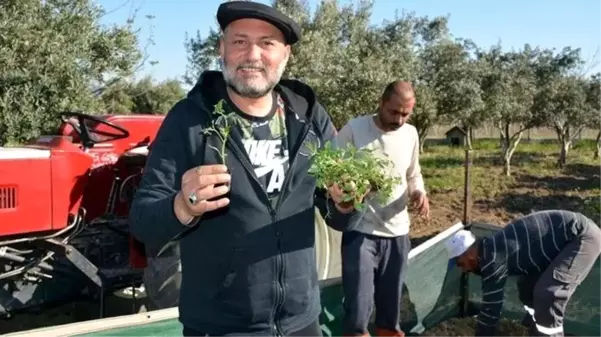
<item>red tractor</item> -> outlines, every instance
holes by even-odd
[[[81,113],[62,113],[63,122],[57,135],[41,137],[22,147],[0,147],[0,316],[50,302],[67,301],[86,292],[100,295],[100,305],[102,310],[104,295],[113,290],[141,283],[144,265],[132,266],[133,252],[140,248],[130,236],[127,221],[128,209],[145,163],[149,146],[165,117],[157,115],[132,115],[94,116]]]

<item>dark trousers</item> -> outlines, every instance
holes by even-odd
[[[321,327],[319,320],[317,320],[312,323],[306,327],[298,331],[292,333],[287,336],[295,336],[314,337],[312,336],[321,337],[322,335]],[[208,334],[204,333],[185,327],[183,329],[183,337],[191,337],[208,336]]]
[[[568,244],[541,274],[522,276],[518,281],[519,297],[527,312],[522,323],[530,328],[530,336],[550,336],[557,337],[564,336],[563,321],[567,303],[578,286],[589,273],[601,251],[601,231],[594,223],[583,236],[577,238]]]
[[[344,296],[344,314],[343,333],[348,336],[367,335],[369,321],[375,304],[376,315],[375,326],[382,334],[389,335],[401,333],[400,324],[401,298],[408,257],[411,245],[408,235],[391,238],[387,238],[364,234],[356,231],[343,232],[341,248],[342,254],[342,272]]]

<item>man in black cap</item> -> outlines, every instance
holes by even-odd
[[[312,89],[297,80],[280,80],[291,52],[290,46],[300,39],[300,27],[294,22],[273,8],[258,3],[237,1],[222,4],[216,15],[222,30],[220,49],[223,72],[205,71],[187,97],[176,104],[167,115],[153,143],[141,183],[130,212],[131,232],[152,251],[156,251],[172,240],[179,239],[182,267],[182,280],[179,304],[180,320],[184,327],[184,335],[321,335],[318,318],[321,308],[315,261],[314,207],[318,206],[330,225],[339,230],[346,226],[355,209],[340,207],[341,193],[335,186],[326,191],[316,187],[316,180],[308,174],[310,163],[309,144],[321,145],[334,138],[336,131],[327,113],[319,103]]]

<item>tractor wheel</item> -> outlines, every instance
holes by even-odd
[[[174,244],[169,249],[165,251],[161,257],[149,257],[147,266],[144,271],[143,278],[147,296],[146,304],[149,310],[156,310],[174,307],[178,305],[179,293],[181,282],[181,268],[179,250],[179,244]]]
[[[144,272],[144,283],[148,300],[147,306],[152,310],[163,309],[173,307],[178,305],[179,293],[181,282],[181,268],[179,256],[179,246],[174,244],[169,249],[165,251],[161,257],[152,258],[148,258],[148,265]],[[316,262],[319,280],[340,277],[341,273],[341,260],[340,253],[341,233],[327,226],[320,213],[316,208],[315,232],[316,236]]]

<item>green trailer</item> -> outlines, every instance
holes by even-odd
[[[407,335],[418,335],[442,322],[455,317],[470,316],[477,314],[480,298],[480,283],[477,276],[464,274],[448,261],[444,243],[447,238],[464,226],[460,223],[451,227],[413,249],[410,253],[409,264],[403,301],[402,326]],[[14,333],[5,336],[21,336],[26,337],[43,336],[181,336],[182,328],[178,320],[177,307],[145,313],[101,319]],[[575,293],[568,306],[564,326],[567,333],[578,336],[601,336],[600,282],[601,262],[598,260],[594,268]],[[323,307],[321,316],[322,330],[325,336],[340,336],[343,311],[343,296],[341,280],[338,278],[321,281]],[[507,318],[520,320],[526,312],[518,300],[515,279],[507,284],[503,316]],[[500,228],[488,225],[474,224],[469,228],[478,236],[489,235]]]

